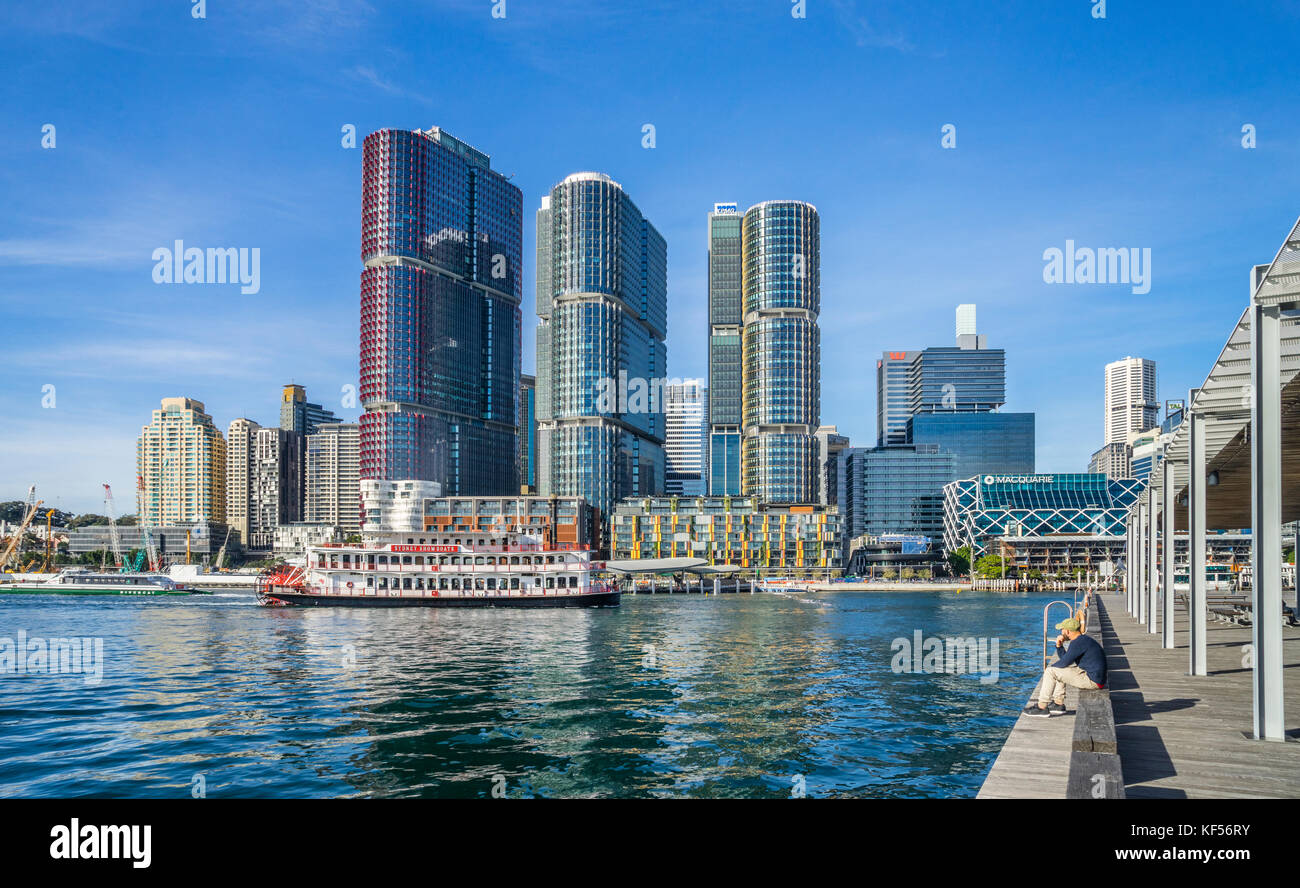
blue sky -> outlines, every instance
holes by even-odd
[[[553,184],[574,170],[601,170],[618,180],[669,241],[669,374],[705,376],[706,216],[714,201],[809,200],[822,221],[822,418],[861,445],[875,442],[875,361],[882,351],[950,344],[956,304],[977,302],[981,331],[1008,353],[1008,410],[1037,412],[1039,471],[1081,471],[1102,437],[1102,365],[1130,354],[1158,360],[1161,398],[1179,398],[1203,379],[1246,301],[1248,267],[1270,260],[1300,211],[1296,82],[1300,2],[1219,4],[1109,0],[1104,21],[1093,18],[1094,0],[805,0],[806,19],[793,18],[789,0],[619,3],[507,0],[505,19],[492,18],[493,0],[409,3],[206,0],[206,19],[193,19],[189,0],[97,4],[51,1],[0,8],[0,40],[7,71],[0,106],[0,263],[6,382],[0,389],[0,499],[20,498],[32,482],[48,503],[76,511],[102,509],[99,484],[109,480],[130,510],[136,435],[165,395],[202,399],[222,430],[237,415],[277,423],[279,387],[293,380],[340,413],[340,391],[357,377],[361,149],[343,149],[340,128],[441,127],[488,153],[525,193],[524,369],[533,368],[533,211]],[[261,292],[244,296],[235,285],[155,285],[151,252],[180,238],[190,245],[260,248]],[[1045,285],[1042,252],[1069,239],[1082,246],[1150,248],[1154,283],[1144,296],[1125,286]],[[943,125],[956,126],[957,148],[940,147]],[[641,147],[642,124],[656,126],[656,148]],[[1243,125],[1256,127],[1257,148],[1242,148]],[[56,147],[41,148],[43,125],[55,125]],[[43,385],[55,385],[55,407],[42,407]]]

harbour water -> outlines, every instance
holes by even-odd
[[[30,797],[494,797],[974,797],[1037,677],[1043,596],[943,592],[626,596],[620,609],[523,610],[263,609],[249,594],[228,592],[182,600],[136,600],[14,596],[0,603],[0,640],[67,638],[102,639],[102,676],[25,671],[0,674],[0,795]],[[996,640],[996,682],[986,675],[898,671],[897,639],[925,636]]]

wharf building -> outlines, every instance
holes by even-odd
[[[811,505],[783,505],[764,503],[757,497],[708,497],[689,498],[659,497],[626,499],[618,505],[610,520],[610,547],[613,560],[698,557],[715,566],[730,566],[755,572],[817,572],[841,569],[841,525],[837,508]]]
[[[601,546],[601,528],[598,511],[580,497],[513,496],[509,497],[444,497],[425,483],[404,481],[393,482],[368,480],[361,483],[368,532],[405,532],[412,535],[411,543],[432,545],[449,543],[452,535],[475,536],[478,545],[499,545],[510,533],[528,533],[549,546],[599,550]]]
[[[541,496],[579,497],[606,516],[623,497],[662,494],[665,482],[665,428],[661,385],[666,375],[667,287],[667,249],[665,240],[618,183],[602,173],[582,172],[568,176],[545,196],[537,213],[537,489]]]
[[[742,349],[742,426],[741,493],[771,504],[809,504],[818,502],[819,452],[815,434],[820,424],[820,223],[816,207],[800,201],[767,201],[751,207],[744,215],[741,232],[743,324]]]
[[[380,129],[365,138],[361,238],[360,397],[365,411],[360,420],[360,458],[362,478],[436,481],[447,494],[511,494],[519,490],[517,429],[520,374],[522,191],[492,167],[489,156],[435,127],[425,130]]]
[[[226,519],[226,442],[200,401],[184,397],[162,398],[160,408],[153,411],[151,423],[143,427],[137,442],[137,515],[152,526],[208,522],[223,523]]]

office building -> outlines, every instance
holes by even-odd
[[[1133,477],[1132,472],[1132,451],[1127,442],[1116,442],[1111,444],[1106,444],[1092,455],[1088,469],[1089,474],[1101,474],[1113,479]]]
[[[518,434],[520,453],[520,492],[526,494],[535,493],[537,484],[536,459],[536,377],[531,375],[521,375],[520,398],[520,417]]]
[[[739,495],[741,491],[742,341],[744,315],[741,275],[742,266],[741,239],[743,218],[735,203],[717,203],[708,215],[708,297],[709,369],[708,392],[709,442],[708,451],[709,465],[708,492],[714,496]]]
[[[137,515],[154,526],[200,522],[225,522],[227,444],[200,401],[184,397],[162,398],[160,409],[153,410],[151,423],[143,427],[137,443]]]
[[[766,503],[816,503],[818,495],[818,454],[815,433],[820,424],[820,270],[819,215],[811,204],[794,201],[768,201],[753,206],[745,213],[742,225],[742,293],[744,313],[742,348],[742,492]]]
[[[537,214],[537,268],[538,484],[539,494],[582,498],[605,514],[623,497],[662,493],[665,479],[662,385],[665,374],[667,314],[666,242],[618,183],[602,173],[586,172],[569,175],[546,195]]]
[[[944,541],[949,551],[968,546],[976,558],[998,548],[1000,539],[1006,537],[1030,539],[1064,536],[1118,538],[1121,543],[1126,533],[1127,510],[1136,500],[1144,485],[1136,479],[1110,479],[1100,474],[1017,475],[986,474],[976,478],[954,481],[943,488]]]
[[[692,557],[706,559],[711,566],[728,565],[751,572],[814,572],[840,569],[842,528],[838,511],[833,507],[764,504],[758,497],[712,497],[678,498],[630,498],[619,503],[610,519],[612,558],[616,560]]]
[[[680,383],[671,383],[665,386],[665,419],[666,435],[665,448],[666,494],[673,496],[701,496],[707,493],[706,460],[709,424],[707,412],[708,392],[701,380],[688,380]]]
[[[1130,436],[1156,427],[1158,423],[1157,375],[1155,362],[1141,358],[1128,357],[1105,365],[1105,385],[1104,444],[1129,443]]]
[[[589,549],[598,552],[602,547],[602,516],[581,497],[518,496],[499,498],[428,497],[423,500],[423,528],[430,544],[450,541],[438,534],[478,534],[478,545],[503,545],[508,533],[522,533],[540,545],[557,549]]]
[[[492,167],[487,155],[435,127],[422,131],[380,129],[365,138],[361,246],[360,397],[365,411],[360,420],[361,476],[368,479],[417,479],[440,483],[447,494],[504,494],[518,492],[518,400],[520,371],[522,192]]]
[[[319,404],[307,402],[305,390],[302,385],[290,384],[283,387],[280,414],[280,429],[297,432],[303,436],[313,434],[320,425],[338,423],[339,419],[333,412],[325,409]]]
[[[1128,450],[1130,457],[1130,476],[1146,484],[1149,480],[1153,471],[1160,465],[1165,447],[1172,438],[1172,433],[1164,433],[1156,426],[1145,431],[1130,433],[1128,440]]]
[[[238,532],[241,540],[248,543],[254,498],[254,477],[256,433],[263,427],[248,418],[237,418],[230,423],[227,434],[226,509],[226,523]]]
[[[361,528],[360,471],[360,426],[356,423],[336,423],[319,426],[315,433],[306,437],[306,457],[303,520],[304,524],[335,526],[345,536],[359,533]]]
[[[818,427],[814,435],[818,443],[818,502],[823,505],[839,505],[839,454],[850,445],[850,439],[838,433],[836,425]]]
[[[908,438],[913,445],[934,444],[954,455],[954,480],[991,472],[1006,474],[1031,474],[1035,472],[1036,456],[1035,414],[1031,413],[920,413],[909,419]]]
[[[943,487],[956,477],[956,455],[933,444],[916,444],[868,448],[846,448],[839,454],[840,509],[843,516],[843,533],[846,540],[865,535],[905,534],[920,535],[939,541],[944,533],[943,506]]]

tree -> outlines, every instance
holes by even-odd
[[[900,574],[900,578],[904,580],[910,580],[915,578],[916,574],[912,568],[901,568]]]
[[[953,573],[960,576],[968,574],[970,570],[970,566],[971,550],[969,546],[964,546],[953,551],[948,554],[947,559]]]
[[[345,544],[361,544],[363,541],[362,535],[353,533],[347,536],[344,541]]]
[[[893,580],[896,576],[896,571],[891,567],[885,567],[882,571],[882,578],[886,580]]]
[[[976,572],[984,579],[998,579],[1003,577],[1004,561],[1002,556],[997,554],[989,554],[980,558],[975,565]],[[1008,577],[1014,576],[1014,570],[1010,565],[1006,565],[1006,573]]]

